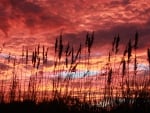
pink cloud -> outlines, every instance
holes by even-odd
[[[28,39],[32,38],[39,43],[43,43],[47,42],[52,44],[61,31],[65,34],[63,39],[70,40],[72,43],[77,44],[78,40],[83,41],[85,37],[87,31],[95,31],[95,47],[97,48],[103,46],[103,44],[109,44],[113,39],[114,35],[119,33],[121,37],[122,44],[125,45],[128,39],[134,36],[135,31],[138,30],[142,39],[140,47],[144,47],[146,48],[149,43],[145,41],[149,36],[149,21],[150,11],[149,0],[117,0],[91,0],[69,0],[71,1],[65,0],[58,1],[54,0],[22,0],[2,0],[0,7],[1,11],[0,12],[0,30],[8,35],[8,41],[11,46],[11,41],[17,39],[17,40],[14,46],[18,46],[24,43],[29,44]],[[24,39],[26,41],[20,41]]]

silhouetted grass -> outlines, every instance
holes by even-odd
[[[78,98],[66,97],[58,97],[54,99],[49,101],[45,101],[38,103],[37,103],[34,101],[29,100],[25,100],[22,102],[16,102],[18,101],[7,103],[0,103],[0,112],[3,113],[10,113],[14,112],[21,113],[48,113],[52,112],[57,113],[129,113],[149,113],[150,109],[150,101],[148,100],[147,99],[146,92],[141,92],[138,98],[134,99],[134,103],[133,101],[132,103],[133,99],[129,98],[129,103],[124,102],[119,104],[118,102],[117,104],[117,100],[113,100],[116,101],[116,106],[115,106],[111,109],[101,107],[94,105],[92,105],[86,102],[81,102]]]
[[[3,80],[1,81],[0,92],[0,113],[22,112],[25,113],[47,113],[51,112],[60,113],[125,113],[129,112],[134,113],[150,113],[150,93],[149,89],[150,85],[150,48],[147,49],[147,59],[149,67],[148,74],[144,75],[140,75],[145,77],[143,81],[137,79],[138,68],[137,70],[138,58],[137,53],[139,36],[137,31],[135,34],[134,42],[130,39],[127,44],[125,49],[119,66],[117,67],[116,57],[119,51],[120,36],[119,35],[115,37],[112,43],[112,48],[109,52],[108,61],[104,68],[105,73],[103,74],[96,75],[96,81],[99,77],[103,81],[98,84],[99,86],[104,85],[104,88],[98,89],[92,91],[93,86],[92,79],[88,76],[90,71],[91,48],[94,43],[94,32],[91,33],[93,34],[87,33],[85,43],[85,45],[80,44],[77,49],[72,45],[68,42],[65,46],[61,33],[60,38],[55,40],[54,54],[55,52],[54,61],[54,75],[57,75],[54,78],[44,77],[43,71],[40,67],[45,66],[48,61],[48,52],[49,48],[43,45],[41,49],[39,44],[31,53],[31,58],[29,48],[23,47],[21,56],[22,64],[20,65],[25,65],[26,70],[31,63],[33,65],[31,70],[32,74],[24,87],[21,83],[22,79],[22,75],[17,75],[17,65],[18,65],[16,57],[13,60],[11,58],[10,53],[8,59],[8,63],[12,61],[13,65],[13,69],[12,78],[9,84],[9,90],[5,92],[5,86],[8,86]],[[72,74],[68,74],[71,73],[76,73],[78,65],[82,63],[83,69],[87,71],[82,78],[78,79],[76,82]],[[52,91],[49,91],[44,87],[51,82]],[[62,71],[66,71],[68,73],[65,78],[63,78],[60,74]],[[85,58],[84,61],[81,57],[83,54],[83,50],[85,50],[84,54]],[[133,73],[131,73],[130,65],[133,65]],[[118,84],[117,88],[114,84],[114,81]],[[39,77],[38,72],[43,72]],[[64,65],[62,70],[61,66],[62,63]],[[121,78],[121,80],[117,79],[116,76]],[[76,83],[76,87],[72,84]],[[40,87],[43,90],[39,91]],[[21,76],[21,81],[20,81],[19,77]],[[121,74],[120,71],[120,65],[121,67]],[[24,90],[21,90],[23,86]]]

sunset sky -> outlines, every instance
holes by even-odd
[[[111,49],[111,45],[114,37],[119,34],[121,41],[120,48],[124,49],[127,43],[129,38],[134,39],[135,32],[138,31],[139,35],[139,48],[138,52],[139,56],[146,55],[146,51],[149,46],[150,48],[150,40],[149,42],[150,34],[150,0],[0,0],[0,45],[3,50],[1,56],[2,57],[11,53],[17,54],[21,53],[22,46],[32,47],[38,44],[45,45],[49,46],[51,51],[54,51],[54,45],[55,39],[59,37],[60,33],[64,34],[63,35],[63,39],[66,43],[68,41],[75,46],[78,46],[80,42],[84,44],[86,33],[94,31],[95,35],[94,44],[92,50],[92,56],[97,58],[102,57],[108,55],[109,49]],[[122,50],[118,52],[122,55]],[[142,57],[145,59],[147,57]]]

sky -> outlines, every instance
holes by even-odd
[[[135,35],[136,30],[139,34],[139,49],[137,52],[141,58],[145,59],[147,58],[142,55],[146,55],[146,50],[150,47],[150,43],[149,39],[150,35],[150,1],[148,0],[87,0],[26,0],[0,0],[0,37],[1,57],[6,57],[10,53],[16,55],[21,54],[22,46],[33,48],[36,44],[47,45],[51,51],[54,51],[54,45],[55,39],[59,37],[60,33],[62,33],[64,42],[68,42],[68,41],[76,47],[78,47],[79,43],[85,44],[84,42],[87,32],[94,32],[95,35],[94,42],[92,49],[92,56],[97,58],[96,62],[99,57],[107,56],[109,51],[107,50],[111,49],[111,45],[113,38],[119,34],[121,39],[120,44],[120,48],[119,54],[121,54],[127,43],[130,38],[133,40]],[[53,52],[49,52],[54,56]]]
[[[132,80],[138,81],[139,85],[144,84],[147,82],[149,76],[140,76],[143,75],[149,75],[150,68],[147,59],[147,49],[150,48],[150,0],[0,0],[0,85],[3,86],[5,91],[10,91],[11,86],[14,86],[13,83],[17,84],[19,89],[28,90],[29,83],[33,81],[40,83],[42,87],[38,84],[40,89],[36,90],[43,90],[43,80],[45,81],[45,90],[53,90],[53,80],[56,76],[57,81],[61,80],[67,80],[71,78],[75,81],[70,84],[76,84],[77,87],[81,85],[77,83],[85,83],[83,90],[85,92],[84,87],[92,86],[93,91],[101,89],[105,86],[106,82],[110,79],[115,87],[119,87],[122,80],[121,78],[124,77],[125,82],[129,80],[127,74],[130,74],[131,81]],[[133,45],[136,32],[139,36],[138,47],[136,51],[137,62],[134,66],[135,51],[133,48],[131,59],[128,66],[128,56],[123,58],[123,53],[130,38],[132,47]],[[60,38],[62,34],[63,52],[61,59],[58,58],[60,53],[57,51],[55,54],[55,41]],[[91,47],[91,53],[88,58],[88,49],[85,42],[87,34],[88,32],[90,37],[94,32],[94,39],[93,44]],[[112,42],[116,36],[120,36],[120,40],[117,55],[112,50]],[[36,56],[36,64],[32,63],[33,53],[37,52],[38,45],[40,45],[40,54]],[[68,59],[68,65],[66,65],[66,58],[65,49],[68,42],[70,45]],[[47,63],[43,63],[43,44],[45,51],[48,51]],[[123,64],[122,60],[126,60],[126,72],[123,77],[122,70]],[[81,56],[75,59],[81,43]],[[28,63],[26,63],[26,50],[28,50]],[[110,61],[107,59],[110,52],[111,57]],[[62,91],[68,85],[62,86]],[[14,82],[14,77],[18,81]],[[22,54],[24,48],[24,57]],[[64,76],[64,79],[60,78]],[[135,71],[135,66],[137,67]]]

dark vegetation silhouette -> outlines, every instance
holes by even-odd
[[[117,60],[119,50],[120,38],[119,34],[115,36],[112,44],[112,49],[110,49],[108,56],[108,60],[106,64],[103,68],[104,73],[99,73],[90,77],[90,71],[91,67],[90,67],[92,60],[91,55],[92,47],[94,43],[94,32],[90,33],[88,31],[84,44],[80,43],[77,49],[72,45],[69,42],[65,44],[63,40],[62,34],[60,34],[60,37],[55,39],[54,50],[54,56],[53,73],[50,73],[45,77],[43,68],[44,66],[48,67],[49,47],[43,46],[39,44],[35,47],[33,51],[30,51],[28,47],[23,46],[20,62],[19,64],[15,56],[13,59],[10,52],[8,58],[8,64],[13,63],[12,76],[11,80],[8,80],[7,77],[0,81],[0,112],[3,113],[17,112],[28,113],[47,113],[51,112],[60,113],[125,113],[129,112],[134,113],[150,113],[150,48],[147,49],[147,64],[149,68],[148,70],[138,70],[138,58],[137,54],[139,39],[139,35],[136,31],[134,39],[129,39],[119,63]],[[18,73],[18,66],[24,66],[27,71],[29,67],[33,75],[30,76],[28,81],[24,78],[22,73]],[[76,78],[74,74],[78,72],[81,73],[77,68],[77,67],[82,64],[82,68],[86,71],[82,78]],[[64,71],[66,72],[66,76],[64,77],[60,74]],[[98,86],[105,86],[95,90],[92,89]],[[50,77],[51,74],[55,77]],[[93,79],[98,81],[92,81]],[[98,82],[98,84],[92,85]],[[51,87],[51,90],[48,88]]]

